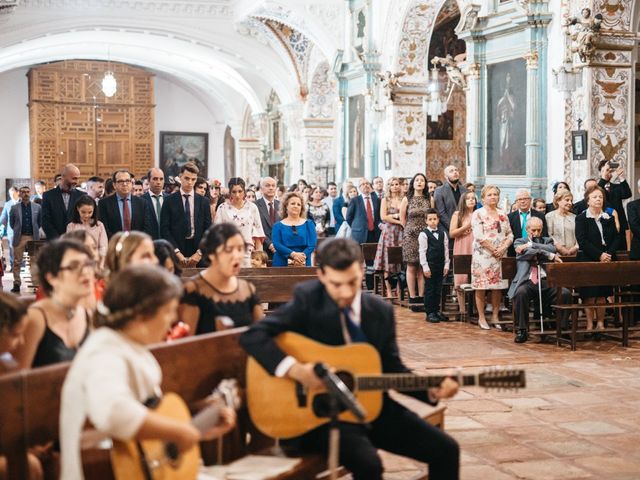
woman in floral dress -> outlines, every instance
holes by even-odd
[[[318,187],[314,187],[311,191],[309,202],[307,206],[308,218],[313,221],[315,226],[317,237],[321,238],[326,236],[326,232],[329,227],[330,221],[330,213],[329,206],[324,201],[326,191]]]
[[[403,228],[400,218],[400,207],[403,196],[401,191],[400,180],[394,176],[387,182],[387,191],[381,202],[381,207],[380,216],[383,222],[380,226],[381,231],[373,267],[375,271],[384,271],[385,288],[388,293],[391,292],[391,287],[389,277],[397,273],[400,267],[395,264],[389,264],[388,255],[388,247],[397,247],[401,245],[403,236]]]
[[[407,196],[403,198],[400,208],[400,219],[404,227],[404,232],[402,244],[403,250],[403,259],[407,266],[407,284],[409,292],[409,300],[411,311],[420,311],[423,303],[424,279],[419,259],[418,235],[426,228],[426,211],[431,208],[430,197],[427,190],[427,180],[424,174],[418,173],[411,179]]]
[[[265,237],[258,209],[255,203],[246,200],[245,180],[235,177],[230,179],[228,184],[229,190],[229,202],[222,203],[218,208],[215,219],[215,224],[227,222],[235,224],[239,229],[245,241],[246,247],[245,258],[241,267],[251,267],[251,252],[255,250],[258,251],[262,250],[262,243]]]
[[[501,262],[513,240],[513,235],[507,215],[497,207],[500,195],[499,187],[492,185],[487,185],[482,189],[481,196],[483,207],[475,211],[472,216],[471,224],[474,241],[473,246],[471,271],[472,285],[475,291],[475,299],[479,317],[478,322],[481,329],[491,329],[485,318],[485,295],[487,290],[491,290],[492,316],[491,323],[497,325],[499,318],[499,312],[502,290],[507,288],[507,281],[502,279]]]

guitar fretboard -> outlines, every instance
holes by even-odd
[[[410,374],[384,374],[386,375],[368,376],[358,376],[357,381],[358,389],[362,391],[373,390],[387,390],[392,389],[400,391],[418,391],[433,387],[438,387],[446,377],[444,376],[421,376]],[[453,378],[461,382],[461,386],[473,386],[478,384],[478,375],[462,375],[461,377],[455,376]]]

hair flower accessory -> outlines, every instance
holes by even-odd
[[[98,301],[96,307],[98,313],[104,316],[109,316],[111,313],[110,309],[101,301]]]

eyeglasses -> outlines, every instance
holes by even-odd
[[[96,261],[89,259],[83,262],[79,261],[73,262],[66,266],[61,266],[58,271],[68,271],[77,274],[81,273],[85,268],[90,268],[88,269],[94,270],[96,266]]]
[[[115,183],[118,184],[130,184],[131,182],[131,180],[129,179],[125,180],[116,180]]]

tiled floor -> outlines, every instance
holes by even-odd
[[[513,343],[513,334],[494,331],[482,331],[476,326],[454,322],[435,324],[424,323],[424,316],[398,307],[396,311],[400,349],[405,362],[418,373],[440,373],[450,367],[465,367],[475,371],[494,366],[512,366],[526,370],[527,388],[517,391],[488,391],[478,388],[465,388],[453,399],[447,401],[446,430],[459,441],[462,451],[462,480],[534,479],[539,480],[581,479],[640,480],[640,341],[632,341],[629,349],[611,341],[579,343],[577,352],[548,343],[539,343],[534,339],[522,345]],[[411,461],[385,455],[388,477],[394,479],[411,478],[420,467]]]

